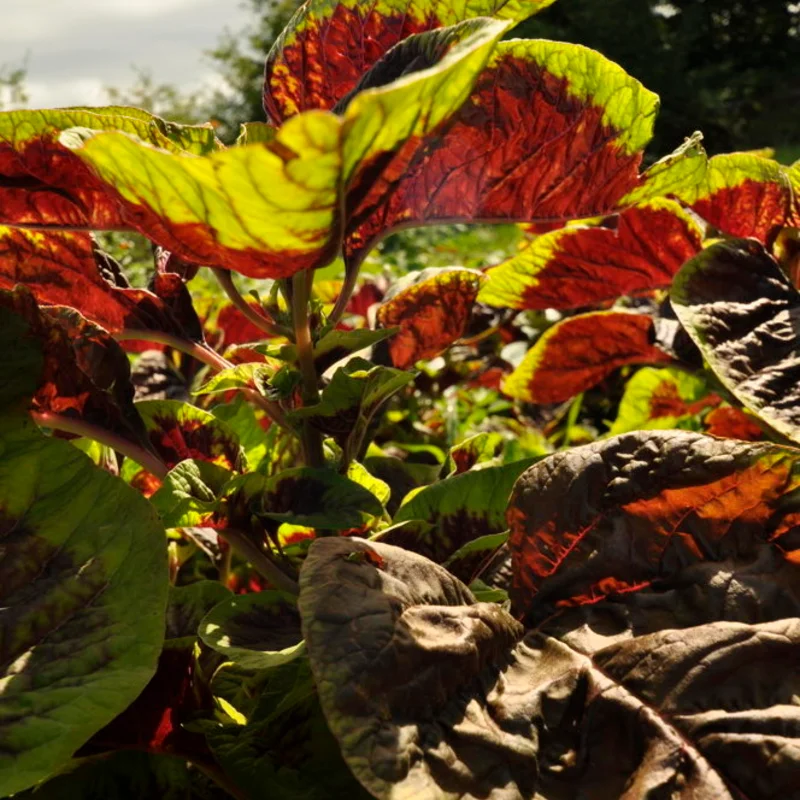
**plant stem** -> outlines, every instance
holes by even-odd
[[[166,345],[191,356],[217,371],[234,368],[234,364],[217,353],[204,342],[197,342],[185,339],[160,331],[149,331],[133,329],[127,329],[114,335],[116,340],[134,339],[154,342]],[[272,421],[280,427],[289,432],[293,431],[279,405],[264,397],[253,389],[243,388],[242,392],[250,401],[262,409]]]
[[[254,542],[250,540],[244,532],[235,529],[227,528],[218,532],[229,544],[235,550],[244,558],[251,563],[254,569],[276,587],[295,595],[299,594],[299,588],[297,582],[282,571]]]
[[[345,278],[341,289],[331,313],[328,318],[328,322],[331,326],[335,326],[344,314],[355,287],[360,268],[361,258],[357,261],[353,262],[347,262],[345,268]]]
[[[309,406],[319,402],[318,380],[313,355],[313,344],[309,316],[309,302],[311,283],[314,274],[309,271],[297,273],[293,278],[291,295],[292,299],[292,315],[295,331],[295,337],[298,365],[302,378],[302,395],[304,405]],[[320,467],[324,466],[321,434],[309,421],[302,421],[302,438],[306,464],[310,467]]]
[[[236,288],[231,275],[229,271],[219,268],[212,268],[213,273],[230,300],[239,311],[251,322],[270,336],[291,338],[291,331],[276,323],[254,310],[253,306],[244,299]]]
[[[38,425],[52,429],[92,439],[117,451],[136,462],[160,479],[164,479],[169,469],[156,455],[112,432],[90,423],[50,412],[31,412],[31,416]]]

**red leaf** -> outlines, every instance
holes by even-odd
[[[91,237],[86,233],[42,232],[0,227],[0,288],[11,288],[18,283],[24,284],[41,304],[73,306],[88,319],[112,333],[118,333],[124,330],[154,330],[187,337],[187,333],[161,298],[146,290],[127,288],[127,283],[112,260],[98,252]]]
[[[465,269],[446,269],[442,270],[426,270],[409,277],[397,292],[389,294],[377,311],[376,322],[378,327],[401,329],[387,343],[393,365],[400,369],[409,369],[418,361],[436,356],[464,334],[468,326],[472,310],[483,276],[479,273]]]
[[[563,402],[593,386],[622,365],[666,362],[671,358],[654,344],[654,327],[652,318],[646,315],[623,312],[596,312],[569,318],[553,326],[542,335],[517,368],[503,385],[503,391],[510,396],[532,403],[543,404]]]
[[[742,411],[734,407],[725,407],[712,410],[704,419],[707,433],[714,436],[749,441],[759,441],[765,438],[764,432],[754,420]]]
[[[640,184],[639,168],[656,109],[656,100],[617,67],[591,51],[574,46],[539,41],[501,43],[477,83],[470,100],[431,137],[408,141],[397,153],[386,154],[363,166],[350,185],[346,255],[355,260],[393,226],[463,220],[502,221],[550,221],[598,216],[618,211],[621,199]],[[551,71],[563,58],[573,69],[590,72],[594,76],[592,86],[575,87],[561,72]],[[623,110],[600,98],[613,84],[629,94],[630,102]]]
[[[551,456],[530,468],[520,479],[510,501],[508,516],[514,571],[514,598],[520,609],[545,614],[555,606],[590,604],[610,595],[640,590],[697,562],[730,558],[756,559],[780,524],[781,499],[795,487],[796,452],[771,445],[753,445],[676,431],[634,432]]]
[[[144,426],[133,404],[134,388],[130,380],[130,371],[128,359],[115,340],[71,309],[60,307],[46,311],[38,307],[34,298],[24,287],[18,287],[12,292],[0,291],[0,304],[11,309],[28,323],[30,335],[38,340],[44,356],[44,367],[29,409],[39,414],[55,414],[94,425],[111,432],[139,446],[146,445]]]
[[[693,220],[673,201],[659,199],[635,206],[609,221],[614,227],[586,226],[564,228],[538,237],[512,258],[487,271],[488,280],[480,295],[481,302],[520,309],[566,309],[598,304],[619,297],[667,287],[684,262],[699,252],[702,246],[702,232]]]

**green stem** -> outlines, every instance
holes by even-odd
[[[227,528],[218,532],[229,544],[235,550],[252,565],[255,570],[277,588],[295,595],[299,594],[299,588],[297,582],[282,571],[244,532],[235,529]]]
[[[332,327],[336,325],[345,313],[347,306],[355,288],[359,272],[361,258],[356,262],[347,262],[345,268],[345,278],[341,289],[331,313],[328,318],[328,322]]]
[[[235,365],[217,353],[204,342],[197,342],[185,339],[160,331],[149,331],[133,329],[127,329],[113,336],[118,340],[132,339],[150,341],[166,345],[191,356],[217,371],[233,368]],[[243,388],[241,392],[254,404],[261,408],[274,423],[288,432],[294,432],[280,406],[264,397],[253,389]]]
[[[291,338],[291,331],[276,323],[254,310],[253,306],[244,299],[236,288],[231,275],[229,271],[219,268],[212,268],[213,273],[228,297],[237,309],[251,322],[270,336]]]
[[[31,416],[37,424],[43,427],[92,439],[117,451],[139,464],[149,472],[162,480],[167,474],[169,468],[154,454],[114,433],[90,423],[50,412],[31,412]]]
[[[299,272],[293,277],[291,294],[292,300],[292,318],[294,323],[297,358],[302,380],[302,396],[305,407],[319,403],[318,379],[313,356],[313,344],[309,316],[309,302],[311,283],[314,273]],[[306,464],[310,467],[320,467],[324,466],[321,434],[307,421],[302,422],[302,438]]]

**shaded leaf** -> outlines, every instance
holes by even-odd
[[[166,541],[163,528],[147,503],[119,480],[96,468],[86,456],[65,442],[42,436],[24,416],[5,414],[0,427],[0,536],[3,542],[3,558],[0,564],[0,636],[3,668],[0,680],[3,712],[0,727],[0,794],[12,794],[43,780],[63,767],[75,750],[132,702],[154,673],[163,640],[167,585]]]
[[[160,296],[149,291],[129,287],[119,271],[119,265],[98,250],[90,234],[58,231],[33,231],[0,226],[0,288],[13,288],[16,283],[24,283],[40,304],[72,306],[88,319],[115,334],[127,330],[160,331],[186,338],[192,338]]]
[[[416,552],[438,563],[444,563],[469,542],[507,529],[505,514],[513,484],[533,460],[528,459],[501,466],[494,466],[449,477],[421,489],[401,505],[394,517],[394,526],[406,521],[417,520],[425,522],[426,526],[397,527],[381,536],[381,541]],[[463,561],[454,571],[457,576],[467,579],[487,554],[482,552],[475,558]]]
[[[0,290],[0,305],[16,316],[25,320],[27,330],[24,335],[35,341],[44,361],[38,383],[30,403],[30,409],[38,414],[52,414],[97,426],[138,445],[147,445],[144,427],[133,403],[134,389],[130,379],[130,371],[128,359],[116,341],[105,331],[89,323],[73,310],[64,308],[45,310],[38,307],[36,301],[23,286],[10,292]]]
[[[400,329],[387,344],[392,364],[401,369],[409,369],[419,360],[433,358],[466,333],[474,304],[483,279],[481,274],[472,270],[457,268],[430,268],[418,273],[411,273],[396,284],[383,300],[376,313],[376,323],[379,327]]]
[[[135,405],[144,421],[149,439],[154,449],[170,470],[186,459],[195,459],[212,463],[231,471],[240,471],[245,468],[245,461],[237,436],[224,422],[208,412],[186,403],[166,400],[162,401],[143,401]]]
[[[714,156],[709,160],[705,179],[696,186],[680,187],[674,194],[715,227],[731,236],[754,237],[765,243],[776,228],[788,225],[800,226],[800,208],[789,170],[772,160],[748,153],[733,153]]]
[[[678,431],[636,432],[550,456],[527,470],[516,486],[507,511],[514,568],[513,599],[519,611],[541,618],[556,606],[593,603],[607,597],[659,586],[693,564],[734,559],[751,562],[766,549],[780,562],[784,551],[793,551],[797,545],[790,533],[779,529],[784,501],[800,484],[799,452],[769,444],[754,445]]]
[[[616,638],[576,627],[565,643],[535,630],[524,635],[514,619],[492,603],[477,603],[465,588],[417,556],[396,548],[351,540],[327,539],[314,542],[301,574],[300,608],[310,658],[326,717],[354,774],[377,798],[531,798],[590,797],[594,800],[617,800],[622,797],[670,797],[679,800],[729,800],[792,794],[796,783],[798,710],[793,698],[797,688],[796,652],[800,639],[800,622],[793,618],[758,624],[721,622],[633,637],[627,632]],[[383,557],[384,568],[346,558],[348,554],[371,546]]]
[[[331,109],[355,88],[364,74],[399,42],[414,34],[454,25],[472,17],[491,17],[521,20],[550,5],[554,0],[539,0],[524,4],[516,0],[480,0],[467,6],[458,7],[394,0],[385,6],[366,6],[353,0],[314,0],[299,9],[271,49],[267,59],[264,92],[264,107],[271,122],[279,125],[298,112],[314,109]]]
[[[150,499],[166,528],[203,527],[216,527],[214,519],[218,504],[217,500],[225,486],[232,476],[230,470],[216,464],[200,460],[184,460],[171,469],[164,479],[161,486]]]
[[[207,645],[241,667],[255,670],[275,667],[288,662],[302,655],[305,649],[300,630],[300,619],[291,597],[280,592],[266,590],[261,592],[236,596],[224,601],[211,610],[202,620],[199,629],[200,638]]]
[[[231,480],[224,491],[225,504],[220,506],[219,521],[230,519],[232,527],[250,523],[239,521],[239,517],[255,515],[274,532],[284,523],[308,529],[337,530],[359,528],[367,522],[370,516],[379,517],[384,513],[381,502],[368,488],[332,470],[298,467],[284,470],[267,477],[261,474],[253,473]]]
[[[646,367],[639,370],[626,382],[624,394],[619,404],[617,417],[610,429],[610,434],[615,435],[635,430],[675,428],[684,427],[704,409],[718,405],[721,401],[718,395],[710,394],[705,380],[691,373],[672,367],[657,369]]]
[[[327,800],[332,797],[359,799],[370,797],[357,783],[342,760],[337,744],[327,728],[315,694],[307,659],[298,659],[290,663],[261,672],[265,677],[258,702],[247,725],[226,725],[207,732],[207,740],[215,757],[245,796],[258,800],[266,795],[275,800]]]
[[[611,311],[589,313],[565,319],[544,332],[514,371],[502,384],[502,391],[512,397],[532,403],[543,404],[563,402],[594,386],[620,366],[669,361],[670,357],[661,349],[655,346],[655,334],[653,318],[643,314]]]
[[[481,290],[478,300],[491,305],[523,309],[566,309],[597,304],[625,295],[635,294],[669,286],[678,269],[701,249],[702,233],[696,222],[673,201],[658,199],[634,207],[620,214],[613,227],[593,226],[568,227],[539,236],[518,253],[486,273],[488,280]]]
[[[123,131],[148,145],[179,153],[202,154],[212,152],[220,146],[210,126],[189,127],[166,122],[142,110],[122,107],[86,108],[8,111],[0,113],[0,224],[98,229],[113,229],[126,226],[116,195],[96,180],[82,163],[59,140],[60,132],[70,127],[91,131],[115,130]]]
[[[371,422],[380,408],[391,396],[414,380],[414,375],[384,366],[377,366],[359,357],[354,357],[335,372],[329,384],[323,389],[319,403],[294,410],[290,415],[291,420],[307,420],[318,429],[336,439],[344,449],[347,460],[358,457]]]
[[[797,321],[800,310],[800,295],[777,264],[760,244],[751,240],[733,240],[712,245],[687,264],[676,277],[671,294],[672,305],[679,319],[722,384],[748,409],[778,432],[792,440],[800,442],[800,368]]]
[[[394,329],[382,330],[371,330],[366,327],[352,330],[333,329],[319,339],[314,348],[315,365],[320,373],[325,371],[328,367],[350,354],[369,347],[392,337],[398,331]]]
[[[171,586],[167,608],[165,645],[170,648],[183,647],[193,647],[198,635],[198,627],[205,616],[217,605],[230,598],[231,592],[216,580],[202,580],[183,586]]]

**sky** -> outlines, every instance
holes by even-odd
[[[127,87],[135,81],[134,67],[150,71],[156,83],[173,83],[185,91],[213,83],[215,69],[203,52],[214,46],[226,27],[234,31],[240,31],[252,17],[238,0],[0,0],[2,23],[0,27],[0,67],[16,68],[24,62],[28,65],[26,87],[30,107],[52,107],[74,105],[98,105],[106,103],[103,86]]]

